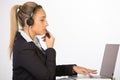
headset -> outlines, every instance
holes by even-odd
[[[34,21],[32,17],[30,17],[27,21],[27,25],[32,26],[34,23]]]
[[[33,15],[36,7],[35,7],[32,12],[29,16],[28,21],[27,19],[27,24],[28,26],[32,26],[34,24]]]
[[[30,16],[27,21],[27,25],[32,26],[34,23],[33,16],[36,9],[37,8],[42,8],[42,6],[41,5],[37,5],[33,10],[31,14],[30,15]]]
[[[31,15],[29,19],[28,17],[27,24],[28,25],[30,26],[34,24],[34,21]]]

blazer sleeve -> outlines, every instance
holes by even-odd
[[[73,76],[78,74],[74,71],[73,70],[73,66],[76,64],[71,64],[69,65],[57,65],[56,68],[56,76]]]
[[[39,54],[39,58],[37,54],[36,55],[36,50],[34,48],[30,48],[30,47],[28,48],[23,48],[20,52],[18,56],[19,56],[17,60],[19,60],[20,65],[19,63],[19,65],[29,72],[31,74],[38,80],[54,80],[55,76],[55,71],[56,65],[55,61],[57,60],[55,60],[56,54],[55,50],[52,48],[47,49],[45,52],[46,52],[46,55],[45,64],[42,59],[44,56],[40,55]]]

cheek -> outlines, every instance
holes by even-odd
[[[36,20],[34,24],[33,23],[34,31],[36,34],[44,34],[46,31],[44,24],[37,20]]]
[[[36,26],[35,29],[38,34],[39,31],[39,34],[42,30],[42,26]]]
[[[45,27],[41,26],[34,26],[34,31],[37,35],[41,34],[45,34],[46,30]]]

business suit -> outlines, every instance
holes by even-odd
[[[51,48],[49,48],[44,51],[45,53],[45,54],[32,42],[28,42],[23,38],[19,32],[18,32],[16,36],[16,37],[13,50],[13,80],[55,80],[55,76],[60,76],[71,75],[75,75],[77,74],[72,72],[72,66],[74,65],[60,65],[56,66],[56,54],[55,49]]]

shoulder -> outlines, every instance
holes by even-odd
[[[18,50],[25,49],[34,49],[34,43],[32,42],[28,42],[23,38],[19,32],[18,32],[16,36],[16,38],[14,44],[14,49]]]

